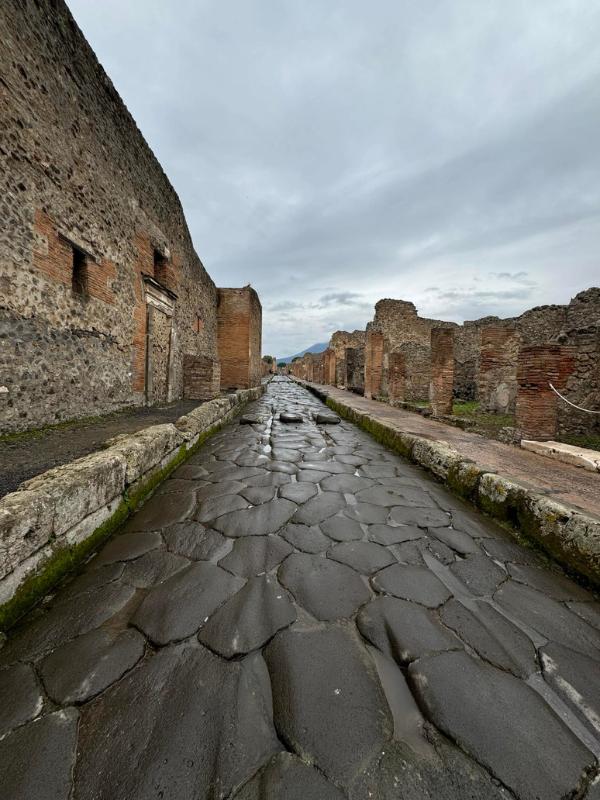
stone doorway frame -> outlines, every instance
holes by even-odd
[[[171,321],[169,341],[169,349],[167,375],[167,394],[166,403],[171,402],[174,398],[174,356],[176,349],[176,333],[173,324],[173,319],[177,295],[164,287],[153,278],[147,275],[143,275],[146,312],[145,361],[145,379],[144,392],[146,405],[154,404],[153,391],[152,336],[153,330],[151,309],[155,308],[167,316]]]

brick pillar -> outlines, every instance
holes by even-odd
[[[323,382],[326,384],[335,385],[336,381],[336,361],[335,352],[333,349],[329,348],[323,352],[323,365],[324,371]]]
[[[478,385],[478,397],[482,410],[497,413],[514,413],[517,389],[517,360],[519,345],[519,334],[514,326],[506,326],[490,325],[482,328]]]
[[[364,396],[369,399],[380,394],[382,381],[383,365],[384,338],[382,332],[368,330],[366,335],[365,356],[365,387]]]
[[[393,352],[389,354],[388,379],[388,392],[390,404],[396,401],[403,401],[405,398],[405,355],[401,352]]]
[[[447,415],[452,414],[454,375],[454,330],[450,328],[432,328],[431,333],[431,385],[430,398],[434,416]]]
[[[183,360],[183,393],[184,399],[191,399],[204,401],[212,399],[218,396],[220,392],[220,366],[218,361],[206,356],[197,356],[185,354]]]
[[[558,410],[559,399],[549,386],[550,381],[560,392],[564,389],[566,382],[574,367],[574,356],[572,348],[554,344],[525,346],[521,348],[518,355],[517,377],[518,387],[516,406],[516,423],[523,439],[548,440],[555,439],[557,432]]]

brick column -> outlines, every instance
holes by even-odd
[[[324,375],[323,383],[331,385],[335,385],[336,381],[336,360],[335,351],[328,347],[323,353]]]
[[[497,413],[510,413],[514,412],[517,389],[517,358],[519,346],[519,334],[514,326],[489,325],[481,329],[481,337],[480,361],[478,383],[478,397],[482,410]]]
[[[454,377],[454,330],[450,328],[432,328],[431,333],[431,385],[430,398],[434,416],[447,415],[452,413]]]
[[[405,398],[405,355],[401,352],[393,352],[389,354],[388,379],[388,392],[390,404],[396,401],[403,401]]]
[[[550,381],[560,392],[564,389],[565,384],[574,367],[574,356],[572,348],[554,344],[525,346],[519,350],[517,372],[518,389],[516,404],[516,423],[523,439],[550,440],[556,438],[559,399],[549,386]]]
[[[382,381],[383,365],[384,338],[382,332],[368,330],[366,335],[365,358],[365,387],[364,396],[369,399],[380,394]]]
[[[218,396],[220,391],[220,366],[218,361],[206,356],[196,356],[189,354],[184,354],[183,363],[183,393],[184,399],[191,399],[203,401],[210,400]]]

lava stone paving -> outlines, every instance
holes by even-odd
[[[275,378],[264,395],[172,475],[77,577],[64,585],[14,631],[0,652],[0,796],[9,800],[527,800],[591,800],[600,797],[600,605],[595,596],[446,491],[430,477],[337,416],[305,390],[285,378]]]

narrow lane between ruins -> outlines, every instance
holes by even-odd
[[[181,466],[80,574],[26,620],[0,652],[4,701],[0,705],[0,783],[7,798],[68,799],[233,798],[426,800],[597,798],[600,745],[600,607],[594,596],[449,493],[427,475],[333,414],[323,403],[286,378],[274,378],[264,396]]]

